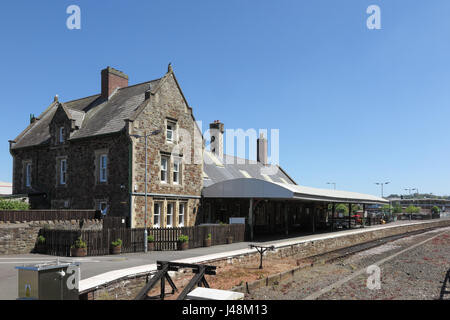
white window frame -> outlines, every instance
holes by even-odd
[[[167,203],[167,207],[166,222],[166,227],[170,228],[173,227],[173,223],[174,209],[174,204],[172,203]]]
[[[181,165],[181,160],[179,159],[173,159],[173,162],[172,160],[173,165],[172,180],[174,184],[181,184]]]
[[[25,186],[27,187],[31,187],[31,176],[32,164],[30,163],[26,163],[25,166]]]
[[[108,170],[107,172],[108,164],[108,155],[104,154],[101,154],[99,158],[100,163],[99,166],[99,181],[103,183],[108,181]],[[105,163],[104,164],[103,159],[105,159]]]
[[[65,141],[64,138],[65,131],[65,127],[60,127],[59,130],[59,142],[62,143]]]
[[[66,185],[67,181],[67,176],[66,178],[67,170],[67,159],[60,159],[60,185]],[[64,167],[63,165],[64,162]]]
[[[155,228],[159,228],[161,224],[161,203],[154,203],[153,212],[153,227]],[[158,223],[156,223],[156,220],[158,220]],[[155,218],[158,217],[157,219]],[[157,211],[157,215],[156,213]],[[159,210],[156,210],[157,209]]]
[[[164,156],[161,156],[160,176],[160,181],[163,183],[167,183],[168,181],[168,174],[169,162],[169,158]],[[164,180],[163,177],[163,171],[164,173]],[[165,167],[163,164],[165,161]]]
[[[178,212],[178,226],[183,227],[185,223],[185,218],[186,204],[184,203],[179,203]]]
[[[169,120],[166,120],[166,138],[167,142],[173,143],[176,142],[177,138],[176,137],[177,127],[177,123],[173,121]],[[170,138],[169,139],[169,134],[172,137]],[[171,126],[171,129],[169,129],[169,126]]]

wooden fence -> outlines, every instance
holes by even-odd
[[[43,221],[66,220],[76,220],[91,219],[100,218],[100,212],[95,210],[26,210],[22,211],[8,210],[0,210],[0,221],[7,222],[20,222]]]
[[[144,229],[136,229],[118,228],[116,229],[108,229],[88,231],[52,230],[46,229],[42,229],[39,234],[45,237],[45,248],[43,253],[60,256],[70,256],[70,247],[80,236],[87,244],[87,252],[88,256],[106,255],[110,253],[111,243],[118,239],[122,239],[122,253],[144,252]],[[187,235],[189,238],[189,248],[195,248],[202,247],[204,239],[211,233],[212,245],[216,245],[227,244],[227,237],[232,237],[234,242],[244,242],[245,225],[237,225],[219,225],[171,228],[162,228],[148,229],[148,234],[153,235],[155,242],[155,250],[164,251],[177,250],[177,241],[180,235]]]

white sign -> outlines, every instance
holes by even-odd
[[[229,224],[245,224],[245,218],[231,217],[229,219]]]

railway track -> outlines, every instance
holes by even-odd
[[[378,247],[385,244],[404,238],[425,233],[434,230],[442,228],[440,227],[434,227],[405,233],[397,235],[387,237],[344,248],[321,254],[301,259],[298,261],[310,263],[312,267],[315,264],[323,264],[332,263],[363,251]]]

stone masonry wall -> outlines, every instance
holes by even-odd
[[[70,221],[46,221],[6,223],[0,221],[0,255],[25,254],[32,253],[36,243],[40,230],[44,228],[48,229],[71,230],[80,230],[80,220],[72,220]],[[102,220],[83,220],[83,225],[82,230],[102,230]]]
[[[12,151],[14,161],[13,180],[14,193],[25,194],[35,191],[41,191],[46,193],[46,200],[38,203],[30,201],[33,209],[63,209],[67,203],[69,209],[99,209],[97,206],[100,200],[108,202],[109,208],[108,215],[115,216],[129,216],[129,140],[123,132],[119,134],[76,141],[68,141],[63,144],[55,146],[45,146],[22,149]],[[108,180],[105,184],[98,181],[96,173],[98,169],[96,154],[97,149],[108,154]],[[58,185],[58,157],[67,157],[67,185]],[[23,183],[24,177],[24,164],[27,160],[32,162],[31,176],[31,188],[26,188]]]
[[[161,216],[161,226],[166,226],[166,217],[167,201],[183,201],[188,203],[188,211],[185,226],[195,224],[195,217],[198,210],[199,200],[188,197],[200,197],[203,184],[203,170],[202,139],[192,115],[192,110],[188,107],[172,73],[169,72],[161,81],[161,88],[149,98],[148,103],[129,127],[130,134],[142,135],[146,132],[148,134],[158,129],[162,132],[148,138],[148,154],[149,178],[148,193],[163,195],[159,198],[148,197],[148,222],[153,225],[153,206],[155,201],[163,201]],[[133,172],[132,185],[134,193],[145,194],[145,142],[144,137],[133,141]],[[134,214],[132,224],[134,228],[144,227],[144,209],[145,201],[143,195],[135,195],[132,204]],[[166,131],[167,121],[176,122],[179,138],[178,142],[167,142]],[[180,177],[182,183],[173,183],[173,161],[172,152],[178,156],[182,162]],[[161,182],[161,156],[168,157],[167,183]],[[174,218],[178,215],[174,211]],[[178,226],[175,221],[174,226]]]

